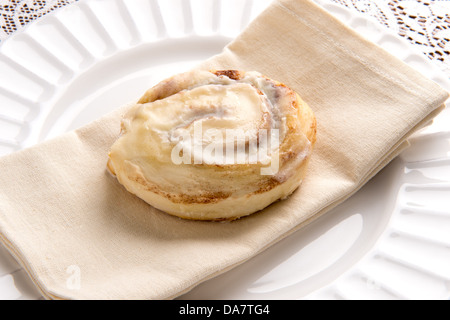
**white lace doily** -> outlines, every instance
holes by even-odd
[[[379,23],[391,29],[414,44],[432,60],[433,60],[450,76],[450,0],[381,0],[376,1],[372,0],[328,0],[330,1],[371,16],[377,19]]]
[[[418,47],[427,56],[434,61],[450,76],[450,0],[329,0],[329,1],[376,18],[380,24],[392,29]],[[58,8],[79,0],[0,0],[0,41],[4,39],[30,22]]]
[[[56,9],[79,0],[0,0],[0,40],[4,40],[11,34],[20,29],[32,21]]]

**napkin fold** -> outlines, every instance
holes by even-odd
[[[325,213],[353,194],[408,145],[407,138],[433,118],[442,108],[449,95],[437,85],[345,26],[310,0],[277,0],[220,54],[202,63],[199,68],[256,70],[293,88],[314,109],[318,124],[317,142],[304,183],[289,199],[278,202],[260,212],[230,223],[186,221],[158,211],[126,191],[105,169],[109,149],[117,137],[125,106],[84,127],[51,140],[0,159],[0,239],[26,270],[46,299],[170,299],[181,295],[200,283],[236,266]]]

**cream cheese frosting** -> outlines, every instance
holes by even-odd
[[[164,80],[146,92],[142,98],[130,108],[123,118],[121,126],[121,135],[112,147],[109,156],[108,167],[126,189],[158,209],[183,218],[206,220],[232,220],[262,209],[277,199],[285,198],[300,185],[315,139],[315,119],[309,107],[289,88],[256,72],[193,70]]]

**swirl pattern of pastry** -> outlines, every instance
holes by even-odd
[[[257,72],[246,72],[233,70],[211,71],[194,70],[174,76],[161,82],[147,91],[141,99],[125,114],[121,124],[121,134],[110,150],[108,165],[110,171],[126,189],[156,208],[182,218],[198,220],[232,220],[259,211],[277,200],[285,198],[301,185],[316,137],[316,121],[312,111],[295,92],[283,84],[268,78]]]

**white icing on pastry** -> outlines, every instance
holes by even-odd
[[[146,93],[137,104],[133,105],[123,118],[121,135],[111,149],[108,167],[128,190],[159,209],[184,218],[211,220],[232,219],[258,211],[278,199],[286,197],[300,185],[315,139],[315,118],[308,106],[289,88],[256,72],[221,71],[213,72],[196,70],[180,74],[161,82]]]

